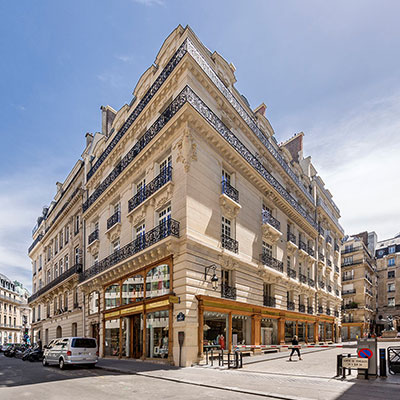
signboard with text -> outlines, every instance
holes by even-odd
[[[352,358],[346,357],[342,359],[342,366],[343,368],[354,369],[368,369],[368,359],[366,358]]]

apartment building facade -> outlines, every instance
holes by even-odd
[[[379,334],[388,327],[389,317],[393,318],[393,326],[396,331],[400,331],[400,244],[400,234],[397,234],[395,237],[378,242],[375,254],[377,267],[378,281],[378,300],[376,318],[376,322]]]
[[[40,340],[43,344],[47,344],[53,339],[65,336],[75,336],[83,334],[82,305],[83,298],[77,287],[79,276],[82,270],[83,232],[82,213],[84,165],[81,160],[76,163],[63,183],[57,182],[57,193],[48,207],[44,207],[42,215],[38,219],[32,232],[33,242],[28,251],[29,256],[32,262],[32,294],[29,298],[29,305],[32,309],[32,339],[35,344]]]
[[[153,64],[141,77],[135,89],[132,101],[116,112],[111,106],[102,107],[103,132],[88,136],[88,144],[83,154],[85,194],[83,201],[84,241],[84,269],[80,276],[79,290],[83,295],[83,334],[99,337],[101,356],[159,359],[178,364],[179,350],[178,336],[183,337],[182,365],[191,365],[202,357],[205,346],[218,346],[230,350],[238,344],[267,344],[289,342],[295,333],[305,342],[334,341],[340,337],[341,274],[339,244],[344,232],[338,221],[340,213],[310,159],[303,156],[303,134],[298,134],[281,144],[276,141],[273,130],[265,115],[266,107],[264,103],[252,111],[247,100],[235,88],[235,68],[215,52],[211,54],[190,29],[179,26],[165,41]]]
[[[377,279],[376,264],[374,255],[376,244],[376,236],[375,232],[362,232],[362,233],[348,237],[343,241],[341,250],[342,258],[342,295],[343,299],[342,328],[342,340],[354,340],[358,337],[362,337],[366,334],[371,333],[375,333],[375,320],[377,288]]]
[[[29,293],[18,281],[12,281],[6,276],[0,273],[0,345],[8,343],[24,343],[30,334],[30,322],[31,324],[30,310],[27,303]]]

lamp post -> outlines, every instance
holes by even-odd
[[[215,264],[210,265],[205,268],[205,273],[204,280],[207,281],[207,276],[209,271],[211,270],[213,271],[213,275],[212,275],[210,280],[212,284],[213,289],[216,290],[218,289],[218,278],[216,274],[216,268],[217,268]]]

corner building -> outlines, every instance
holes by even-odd
[[[100,335],[100,355],[164,360],[178,365],[179,353],[178,333],[183,331],[182,365],[191,365],[202,357],[205,346],[217,345],[230,350],[237,344],[267,344],[288,342],[296,333],[302,342],[335,341],[339,338],[341,293],[339,242],[343,235],[339,211],[309,157],[303,158],[303,134],[298,134],[282,144],[277,143],[263,104],[252,111],[247,100],[235,88],[235,68],[216,52],[212,53],[202,44],[190,29],[178,26],[165,41],[153,64],[141,77],[135,89],[132,101],[116,112],[111,106],[102,107],[102,132],[88,136],[88,145],[84,153],[86,196],[83,206],[85,238],[84,271],[81,275],[79,287],[85,297],[84,318],[86,335]]]

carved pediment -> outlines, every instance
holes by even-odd
[[[236,260],[232,257],[228,255],[224,254],[219,256],[219,264],[220,264],[222,268],[229,270],[237,270],[238,266],[238,264]]]
[[[230,219],[232,219],[236,218],[241,208],[241,205],[237,203],[228,196],[225,194],[221,194],[220,197],[220,204],[222,211],[223,215],[224,215]]]
[[[262,226],[262,232],[263,238],[267,241],[273,242],[277,242],[278,240],[282,235],[282,233],[271,225],[267,223],[264,223]]]

